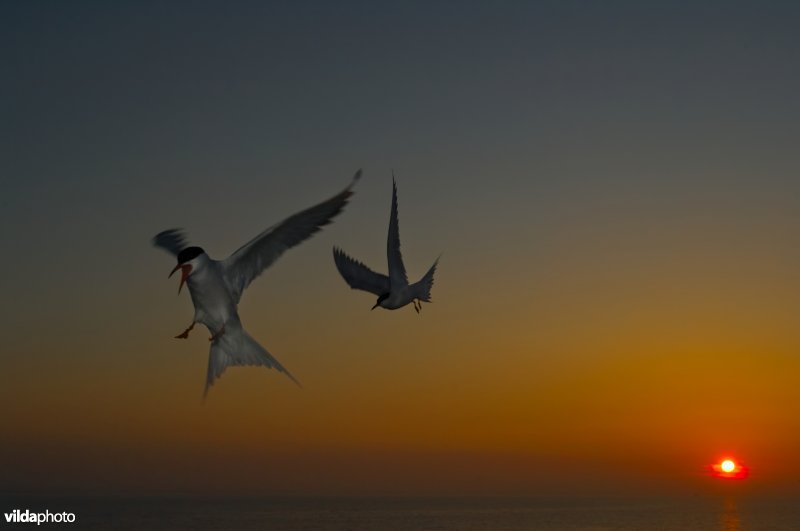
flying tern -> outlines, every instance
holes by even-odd
[[[352,258],[337,247],[333,248],[334,261],[340,274],[351,288],[367,291],[378,296],[377,302],[372,309],[379,307],[392,310],[400,308],[412,302],[417,313],[422,309],[422,302],[430,302],[430,293],[434,280],[433,276],[438,263],[438,258],[421,280],[409,285],[400,250],[397,202],[397,189],[393,174],[393,189],[391,210],[387,242],[388,276],[373,271],[362,263]]]
[[[224,260],[213,260],[201,247],[189,246],[181,229],[164,230],[153,238],[153,244],[176,256],[177,264],[169,276],[181,270],[179,294],[184,283],[188,286],[195,311],[193,320],[185,331],[174,337],[186,339],[196,323],[204,324],[212,335],[204,397],[208,392],[209,388],[228,366],[265,366],[282,372],[299,385],[298,381],[284,366],[245,331],[240,320],[237,307],[243,292],[247,286],[286,251],[312,236],[341,212],[353,193],[352,189],[362,174],[359,169],[348,187],[328,200],[295,214],[262,232]]]

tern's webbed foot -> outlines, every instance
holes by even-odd
[[[190,331],[194,328],[194,323],[192,323],[185,331],[174,337],[177,339],[187,339]]]
[[[223,335],[225,331],[225,325],[223,324],[219,331],[218,331],[209,338],[209,341],[213,341],[217,339]]]

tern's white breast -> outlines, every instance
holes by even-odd
[[[389,297],[383,300],[380,305],[387,309],[398,309],[410,303],[413,298],[411,295],[410,291],[407,287],[401,290],[391,292]]]
[[[231,317],[236,315],[236,306],[217,264],[213,262],[188,277],[187,282],[195,308],[195,320],[215,330],[221,328]]]

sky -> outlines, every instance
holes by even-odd
[[[530,495],[664,492],[678,495],[727,491],[786,496],[800,495],[800,326],[800,160],[796,152],[800,120],[799,6],[793,2],[34,2],[10,1],[0,6],[0,139],[0,253],[0,335],[0,492],[346,495]],[[301,390],[282,374],[261,368],[230,368],[202,400],[208,352],[205,329],[175,341],[193,317],[188,293],[177,294],[173,258],[149,243],[160,230],[183,226],[191,240],[219,260],[271,225],[342,190],[359,167],[365,171],[351,202],[333,225],[285,255],[246,290],[239,309],[244,326],[304,384]],[[393,170],[397,179],[402,250],[410,279],[416,281],[441,254],[431,302],[421,310],[370,311],[375,297],[349,289],[333,267],[333,245],[383,272]],[[709,478],[708,465],[730,455],[750,468],[747,481]]]

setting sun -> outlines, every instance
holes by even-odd
[[[711,465],[712,475],[719,478],[726,479],[745,479],[749,474],[749,470],[740,463],[730,458],[725,458],[718,463]]]

